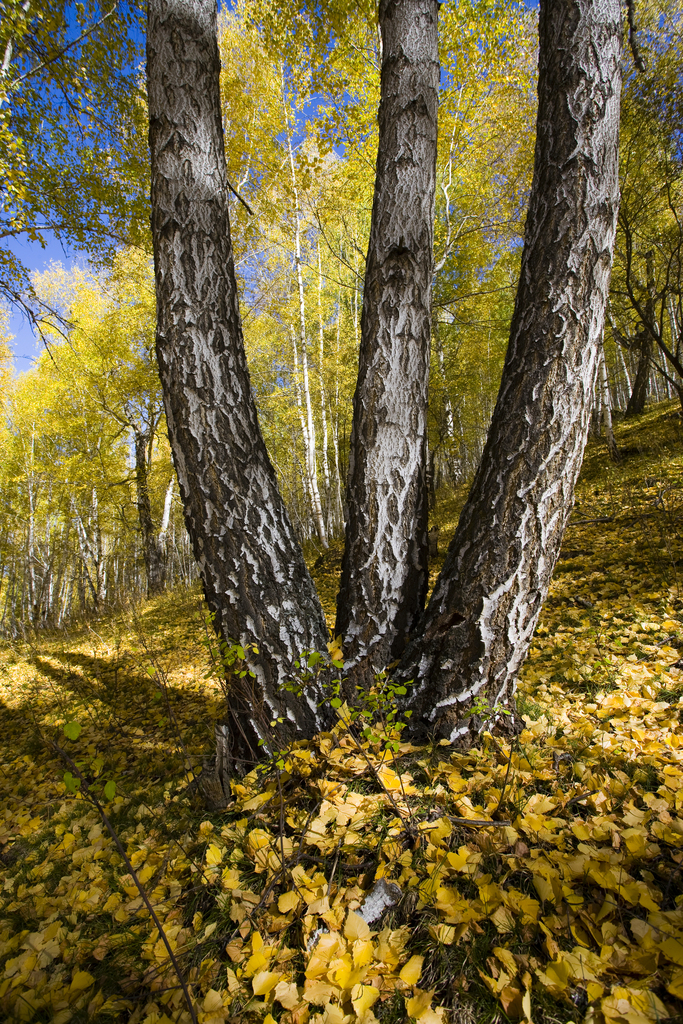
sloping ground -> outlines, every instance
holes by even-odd
[[[143,607],[134,620],[120,616],[69,636],[47,637],[0,651],[0,854],[4,867],[0,911],[0,1018],[10,1021],[190,1022],[181,974],[197,1021],[291,1022],[462,1021],[604,1022],[626,1024],[683,1018],[683,670],[674,667],[683,650],[683,450],[680,420],[661,407],[617,431],[625,461],[612,467],[597,443],[589,451],[571,527],[519,690],[527,727],[513,750],[489,735],[478,752],[454,753],[446,746],[413,749],[398,732],[364,731],[376,705],[386,720],[392,709],[386,688],[364,709],[344,710],[337,731],[283,753],[264,770],[234,783],[234,802],[222,814],[204,812],[190,780],[212,751],[212,723],[223,700],[196,595],[176,592]],[[122,843],[118,850],[93,802],[71,791],[80,772]],[[436,508],[444,537],[457,512],[458,495]],[[379,879],[391,906],[373,921],[366,898],[380,896]],[[328,603],[334,590],[330,558],[318,566]],[[161,937],[138,884],[164,931]]]

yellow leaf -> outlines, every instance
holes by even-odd
[[[533,884],[538,894],[543,901],[554,901],[554,891],[552,886],[546,879],[539,875],[533,875]]]
[[[379,990],[373,986],[369,985],[358,984],[352,989],[351,998],[352,1004],[357,1015],[361,1016],[374,1005],[380,995]]]
[[[659,947],[667,958],[678,965],[683,967],[683,941],[673,937],[668,937]]]
[[[292,1009],[300,1003],[300,998],[296,984],[292,982],[280,981],[275,988],[274,998],[286,1009]]]
[[[281,913],[287,913],[297,907],[300,901],[300,896],[296,891],[292,890],[282,894],[278,900],[278,908]]]
[[[674,971],[671,979],[666,986],[668,992],[676,998],[683,1000],[683,970],[681,971]]]
[[[402,981],[409,985],[416,985],[422,972],[424,957],[419,955],[413,955],[401,970],[399,976]],[[412,1017],[417,1015],[411,1013]]]
[[[215,866],[221,863],[222,859],[222,851],[218,846],[212,843],[207,849],[206,854],[206,864],[209,866]]]
[[[255,995],[267,995],[277,984],[282,976],[281,972],[262,971],[254,975],[252,982],[253,991]]]
[[[559,962],[552,962],[546,965],[545,973],[552,983],[562,989],[567,988],[569,977],[571,972],[570,965],[563,961]]]
[[[95,979],[92,975],[85,971],[77,971],[74,975],[71,982],[70,989],[71,993],[82,991],[94,984]]]
[[[502,947],[494,947],[493,952],[513,979],[516,976],[518,969],[517,963],[513,955],[510,950]]]
[[[408,1016],[419,1019],[422,1014],[429,1008],[434,994],[434,990],[420,990],[418,987],[415,991],[414,996],[406,1001],[406,1011]]]
[[[358,939],[354,942],[352,951],[353,959],[353,963],[356,968],[365,966],[373,960],[374,954],[374,948],[371,940]]]
[[[203,1008],[205,1012],[212,1013],[222,1009],[223,1003],[222,997],[219,992],[213,989],[209,989],[203,1001]]]
[[[352,941],[359,939],[367,939],[370,935],[370,928],[363,918],[350,909],[344,928],[344,937]]]
[[[317,1004],[323,1004],[331,999],[334,991],[333,986],[329,983],[319,980],[311,982],[307,979],[305,985],[303,996],[304,1000],[310,1003]]]

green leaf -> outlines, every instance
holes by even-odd
[[[74,741],[77,740],[82,730],[82,726],[76,721],[72,721],[65,724],[63,728],[64,733],[67,738]]]
[[[342,703],[341,699],[337,697],[334,697],[330,702],[331,706],[336,709],[340,707]]]
[[[106,783],[104,790],[104,794],[107,801],[111,801],[115,794],[116,790],[116,786],[115,781],[111,780]]]

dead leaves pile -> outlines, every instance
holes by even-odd
[[[85,728],[70,752],[99,767],[91,773],[116,780],[117,796],[105,806],[185,975],[199,1023],[366,1024],[412,1020],[427,1024],[486,1019],[611,1024],[650,1024],[683,1014],[683,671],[675,667],[683,647],[683,608],[676,579],[664,572],[677,537],[658,547],[660,566],[643,559],[642,524],[630,520],[613,531],[603,524],[572,526],[519,688],[526,728],[513,748],[491,736],[468,754],[401,744],[396,756],[357,741],[343,729],[292,748],[281,771],[255,772],[233,785],[233,802],[223,813],[206,816],[183,773],[185,754],[198,772],[208,750],[215,693],[187,661],[169,673],[170,709],[185,741],[183,757],[175,753],[174,724],[154,695],[143,705],[141,675],[122,682],[101,683],[113,658],[111,642],[91,651],[101,690],[86,691],[73,674],[58,675],[59,658],[46,638],[39,663],[26,652],[2,653],[5,671],[0,679],[0,856],[5,870],[0,897],[0,1016],[8,1021],[96,1021],[162,1024],[191,1021],[163,936],[150,918],[132,876],[91,805],[66,793],[58,759],[31,740],[33,715],[45,736],[76,713]],[[187,627],[187,608],[164,605],[167,633]],[[591,493],[591,507],[582,494],[578,517],[604,517],[610,508]],[[391,894],[375,917],[369,906],[382,892]],[[196,727],[203,715],[206,737]]]

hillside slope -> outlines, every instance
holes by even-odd
[[[375,707],[386,721],[392,707],[385,683],[366,707],[341,710],[339,729],[284,752],[233,786],[234,801],[222,812],[206,812],[193,780],[212,753],[213,727],[223,700],[216,657],[197,593],[173,592],[130,613],[0,649],[0,852],[5,880],[0,899],[0,1016],[7,1021],[177,1022],[194,1020],[334,1024],[381,1021],[588,1021],[633,1024],[683,1017],[683,669],[676,667],[683,650],[683,428],[672,406],[659,406],[634,423],[616,425],[623,462],[611,465],[600,442],[589,446],[570,528],[518,692],[527,727],[512,749],[489,734],[478,751],[455,753],[443,745],[414,749],[395,729],[369,728]],[[329,617],[334,613],[335,552],[314,567]],[[442,498],[434,514],[443,538],[453,529],[463,494]],[[364,901],[382,878],[391,907],[375,922]]]

